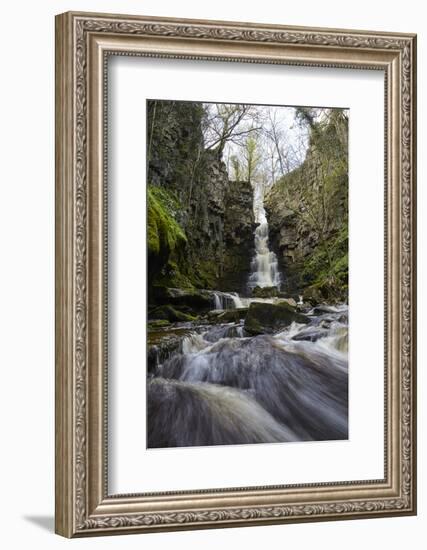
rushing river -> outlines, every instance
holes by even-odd
[[[184,332],[177,346],[168,354],[159,353],[148,379],[148,447],[171,447],[348,439],[348,363],[347,358],[348,308],[343,305],[336,307],[321,306],[308,312],[310,323],[303,325],[294,323],[282,331],[272,335],[249,336],[244,330],[243,323],[207,324],[194,325],[182,323],[163,329],[166,333],[180,326]],[[229,307],[236,307],[232,298],[223,297],[224,303],[229,299]],[[230,296],[241,300],[237,295]]]
[[[172,326],[158,329],[159,344],[149,350],[148,403],[148,447],[172,447],[348,439],[348,362],[347,358],[348,306],[331,307],[323,305],[306,312],[309,320],[308,324],[292,324],[279,332],[255,336],[245,333],[244,321],[218,324],[206,320],[198,323],[176,323]],[[264,186],[255,182],[253,208],[257,226],[254,233],[255,254],[252,261],[248,287],[250,291],[257,287],[280,287],[282,280],[276,255],[269,247],[268,226],[264,205]],[[241,297],[235,292],[205,291],[210,293],[213,309],[219,312],[232,309],[248,308],[252,302],[280,303],[280,298]]]

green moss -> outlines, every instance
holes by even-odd
[[[318,246],[315,251],[304,264],[302,272],[302,277],[305,285],[310,286],[319,291],[325,299],[329,298],[342,299],[345,301],[348,289],[348,225],[346,221],[339,231],[322,245],[324,246]]]
[[[348,252],[341,257],[337,259],[332,268],[333,272],[339,281],[344,285],[348,285]]]
[[[316,120],[311,109],[297,109],[298,118],[309,127],[309,148],[304,162],[296,169],[280,178],[275,184],[266,198],[266,206],[269,217],[270,226],[277,234],[280,230],[282,220],[286,218],[288,227],[294,229],[296,237],[296,248],[291,250],[293,262],[284,265],[284,272],[292,272],[295,287],[305,291],[310,288],[316,293],[321,291],[324,299],[331,298],[345,301],[348,284],[348,161],[347,146],[348,124],[346,114],[341,110],[332,110],[329,116]],[[311,252],[307,257],[307,247]],[[301,236],[302,246],[298,241]],[[280,242],[280,236],[275,238]]]
[[[273,286],[274,287],[262,287],[256,286],[252,291],[252,295],[259,298],[267,298],[274,297],[278,296],[278,288]]]
[[[170,325],[170,323],[168,320],[164,319],[156,319],[158,320],[153,320],[148,322],[148,328],[150,329],[154,329],[159,328],[166,327]]]
[[[155,319],[166,320],[170,322],[183,322],[196,321],[197,317],[179,310],[170,305],[164,305],[156,308],[149,313],[150,320]]]
[[[195,287],[192,282],[188,276],[182,273],[181,269],[177,262],[173,260],[169,260],[166,265],[161,272],[156,275],[155,281],[155,285],[160,287],[169,288],[174,288],[191,289]]]
[[[188,266],[188,278],[191,280],[192,284],[195,288],[216,289],[218,285],[218,263],[213,260],[206,260],[198,259],[196,262]]]
[[[174,194],[160,187],[148,185],[148,253],[156,257],[157,265],[153,281],[157,285],[168,287],[192,289],[197,288],[217,288],[218,270],[218,262],[198,258],[192,262],[183,251],[188,241],[185,233],[176,219],[182,207],[179,201]]]
[[[248,312],[248,308],[240,308],[234,309],[226,310],[216,316],[216,322],[220,323],[229,322],[234,322],[238,323],[241,319],[245,319]]]
[[[187,242],[187,238],[184,232],[175,218],[176,212],[179,208],[179,204],[176,198],[165,190],[154,186],[148,185],[147,201],[148,221],[147,220],[148,232],[148,250],[150,254],[158,255],[162,252],[169,254]]]

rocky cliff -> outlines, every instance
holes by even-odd
[[[347,301],[348,279],[348,158],[347,153],[348,119],[345,111],[334,110],[323,120],[316,122],[311,119],[303,121],[310,125],[310,141],[305,160],[298,168],[287,174],[273,185],[265,200],[265,206],[269,223],[270,239],[273,248],[278,256],[280,269],[285,275],[285,291],[302,293],[309,298]]]
[[[246,182],[233,182],[229,180],[225,165],[217,152],[204,149],[202,130],[203,109],[201,104],[169,101],[149,101],[147,126],[148,188],[148,244],[149,286],[215,289],[240,292],[245,288],[253,250],[254,218],[252,208],[252,187]]]

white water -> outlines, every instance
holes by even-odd
[[[233,292],[228,293],[224,292],[216,291],[212,291],[213,295],[214,303],[214,309],[219,310],[240,308],[245,307],[241,299],[237,293]]]
[[[246,336],[243,327],[234,323],[207,326],[205,331],[186,335],[183,339],[181,349],[157,365],[148,382],[148,447],[172,447],[317,440],[348,439],[348,361],[347,344],[348,330],[346,305],[323,312],[312,311],[309,324],[294,323],[275,335]]]
[[[257,226],[254,233],[255,251],[255,255],[251,263],[251,274],[249,278],[248,286],[251,290],[257,286],[262,287],[280,287],[281,281],[281,276],[278,267],[278,263],[276,254],[270,250],[268,239],[269,232],[264,203],[264,186],[262,182],[256,182],[254,185],[254,190],[253,209]]]

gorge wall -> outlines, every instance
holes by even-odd
[[[280,270],[285,274],[282,290],[289,293],[302,293],[308,300],[311,296],[315,301],[324,300],[347,301],[348,283],[348,119],[344,110],[332,110],[327,118],[319,122],[315,122],[301,109],[300,119],[309,126],[309,145],[304,162],[296,169],[290,172],[276,182],[271,188],[265,200],[265,207],[269,224],[270,242],[278,257]]]
[[[253,250],[254,217],[252,207],[253,200],[252,189],[248,182],[230,181],[224,163],[216,151],[204,149],[202,130],[203,108],[201,104],[169,101],[149,101],[147,122],[148,244],[148,278],[150,287],[169,287],[215,289],[220,288],[227,291],[243,292],[246,286]]]

